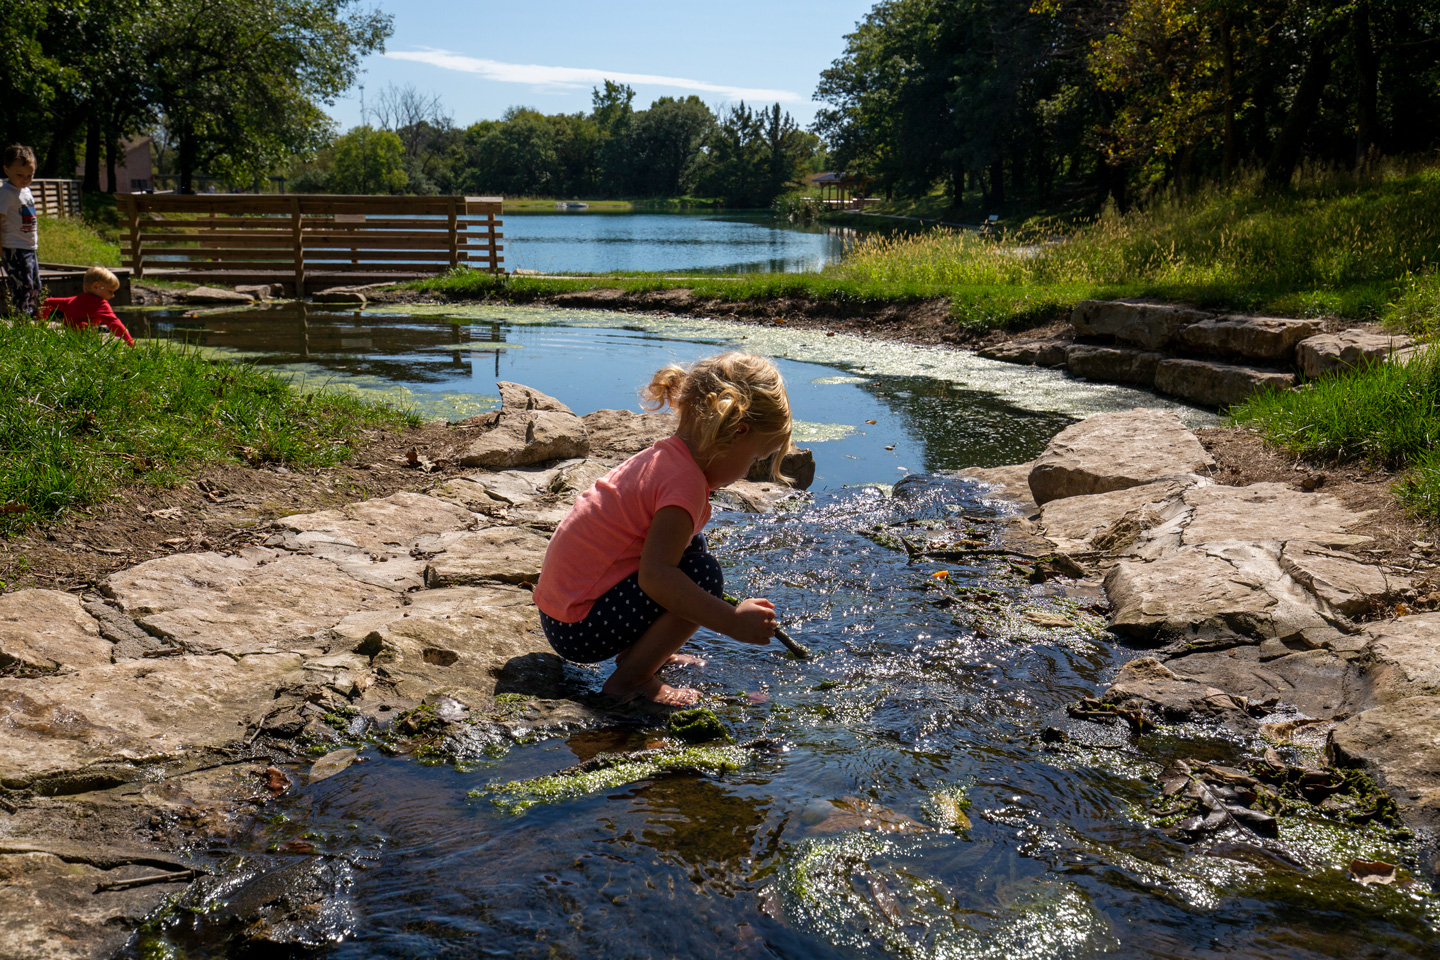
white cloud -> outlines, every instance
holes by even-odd
[[[668,76],[626,73],[596,69],[517,64],[474,58],[444,50],[422,48],[412,51],[385,52],[384,56],[393,59],[425,63],[444,69],[475,74],[494,81],[546,87],[580,88],[598,85],[607,79],[624,84],[668,87],[720,94],[728,99],[755,102],[806,102],[806,98],[791,91],[759,88],[747,88]]]

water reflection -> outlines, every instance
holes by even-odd
[[[552,274],[639,272],[729,274],[759,272],[813,272],[838,259],[855,231],[818,225],[795,225],[777,219],[770,210],[749,212],[661,213],[506,214],[506,266]]]
[[[977,357],[957,371],[896,372],[920,366],[904,359],[882,360],[894,345],[865,344],[866,364],[816,351],[843,338],[682,320],[672,330],[655,318],[599,313],[578,316],[523,308],[475,310],[458,308],[401,313],[287,303],[240,310],[122,310],[140,336],[180,341],[231,359],[250,361],[303,381],[308,389],[321,384],[358,391],[411,408],[422,417],[460,420],[491,408],[498,401],[497,380],[518,381],[560,398],[580,413],[619,406],[639,411],[639,390],[657,367],[686,362],[734,346],[773,354],[789,384],[798,442],[817,452],[817,490],[895,479],[957,463],[988,466],[1031,459],[1054,433],[1091,409],[1097,396],[1115,404],[1163,402],[1138,392],[1083,384],[1044,370],[1043,394],[1032,387],[1036,372],[1018,367],[1000,371],[1022,384],[1015,395],[1001,392],[1006,381]]]

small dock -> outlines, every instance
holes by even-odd
[[[129,228],[122,238],[122,254],[136,280],[151,279],[222,285],[281,284],[293,297],[304,297],[308,290],[422,279],[462,267],[503,274],[501,197],[413,197],[317,195],[162,195],[132,194],[118,198]]]

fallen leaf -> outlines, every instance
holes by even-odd
[[[24,504],[16,503],[10,503],[0,507],[0,513],[10,514],[21,513],[25,512],[28,508]]]
[[[864,421],[868,424],[869,424],[873,425],[879,423],[877,422],[879,421],[871,419],[873,420],[868,420]]]
[[[940,570],[932,573],[932,577],[939,579],[944,579],[949,577],[949,570]]]
[[[311,854],[315,852],[315,845],[309,841],[299,840],[285,842],[280,846],[287,852],[301,854]]]
[[[284,772],[273,766],[269,766],[260,774],[267,789],[276,794],[284,793],[291,785],[290,779]]]
[[[1350,877],[1363,885],[1387,885],[1393,883],[1396,879],[1396,865],[1378,861],[1370,861],[1357,858],[1352,860],[1349,870]]]
[[[896,449],[894,445],[888,445],[884,448],[888,451]]]

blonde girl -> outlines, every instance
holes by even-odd
[[[667,686],[655,673],[666,664],[704,665],[700,659],[677,653],[701,625],[745,643],[765,645],[777,629],[773,603],[753,597],[733,606],[724,600],[723,575],[718,562],[708,553],[702,531],[710,517],[710,492],[744,478],[755,462],[774,455],[771,475],[778,476],[780,455],[790,449],[791,421],[788,398],[779,370],[767,359],[735,351],[699,361],[687,369],[672,365],[657,372],[644,392],[646,408],[657,410],[669,404],[680,416],[676,432],[612,470],[580,496],[551,539],[534,596],[546,635],[556,653],[575,662],[596,663],[614,656],[617,666],[601,690],[623,702],[639,696],[669,705],[688,705],[700,699],[697,690]]]

